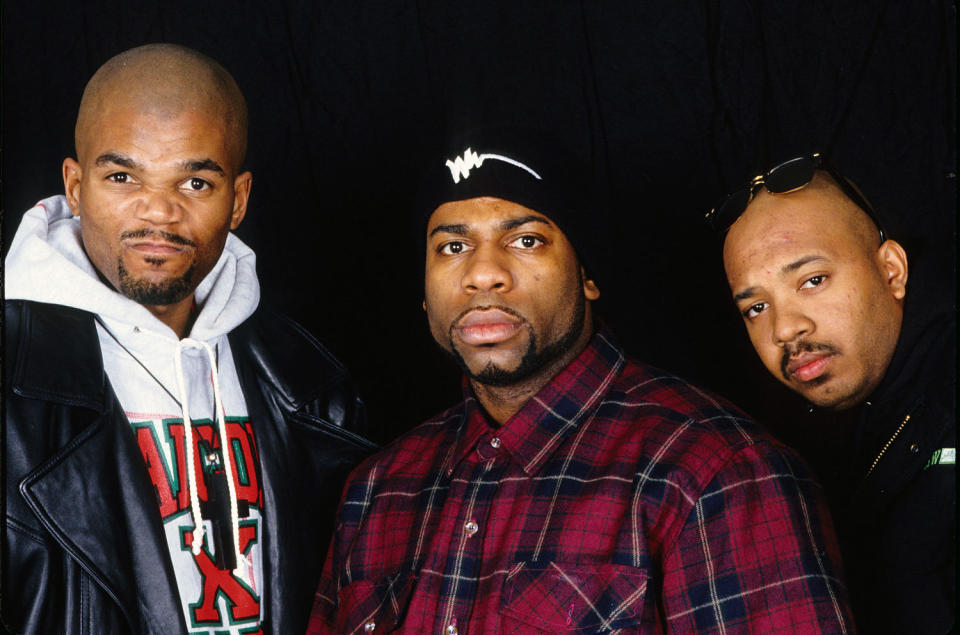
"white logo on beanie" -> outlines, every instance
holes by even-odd
[[[468,147],[461,156],[457,156],[454,160],[447,160],[445,164],[450,170],[454,184],[459,183],[461,178],[469,178],[471,169],[480,167],[486,159],[492,159],[502,161],[523,169],[539,180],[543,179],[533,170],[529,167],[518,161],[501,155],[488,153],[478,155],[472,149]]]

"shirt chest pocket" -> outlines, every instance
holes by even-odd
[[[394,631],[400,624],[409,601],[415,577],[407,573],[399,573],[376,580],[358,580],[342,588],[339,594],[339,604],[334,631],[339,634],[358,633],[386,633]]]
[[[592,565],[538,562],[525,564],[518,570],[512,569],[505,582],[501,606],[501,628],[502,632],[553,633],[605,633],[637,627],[641,621],[649,576],[644,570],[627,566],[608,564]]]

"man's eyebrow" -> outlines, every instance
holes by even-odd
[[[822,256],[816,255],[809,255],[783,266],[780,271],[781,275],[793,272],[805,265],[811,262],[826,259]]]
[[[428,237],[432,237],[438,233],[450,233],[460,235],[466,235],[468,232],[468,226],[465,224],[444,224],[437,226],[431,230]]]
[[[780,275],[784,275],[793,272],[811,262],[826,259],[822,256],[818,255],[808,255],[785,265],[780,270]],[[760,287],[749,287],[739,292],[732,297],[735,304],[743,300],[751,297],[758,293]]]
[[[111,152],[107,152],[98,156],[94,163],[96,167],[101,167],[112,164],[131,169],[137,169],[140,167],[138,163],[129,157],[119,154]]]
[[[96,167],[102,167],[111,164],[130,169],[140,169],[141,167],[136,161],[127,156],[112,152],[108,152],[98,156],[95,162]],[[215,172],[221,175],[225,175],[224,169],[215,161],[209,158],[204,159],[188,160],[181,163],[181,169],[188,172],[209,171]]]
[[[216,162],[209,158],[200,160],[191,160],[185,161],[182,165],[184,171],[192,172],[201,171],[212,171],[225,176],[225,170]]]
[[[510,230],[521,226],[530,222],[537,222],[545,224],[552,227],[554,225],[547,219],[538,215],[527,215],[527,216],[505,220],[501,224],[501,230]]]
[[[758,291],[758,287],[750,287],[738,293],[733,296],[734,303],[738,303],[742,300],[746,299],[755,295]]]
[[[552,227],[553,225],[549,220],[541,216],[535,215],[529,215],[521,217],[508,219],[500,223],[500,231],[507,231],[524,225],[531,222],[538,222]],[[466,235],[469,230],[468,224],[448,224],[444,225],[439,225],[429,232],[429,237],[441,232],[450,233],[460,235]]]

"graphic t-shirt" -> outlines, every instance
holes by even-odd
[[[193,438],[197,488],[205,530],[201,552],[195,556],[192,551],[194,528],[187,483],[184,423],[177,417],[145,417],[139,413],[127,412],[156,493],[168,545],[174,567],[186,624],[190,633],[260,633],[261,613],[260,601],[262,584],[261,563],[262,492],[259,482],[257,466],[259,462],[251,422],[245,417],[228,417],[226,421],[228,445],[236,472],[235,484],[239,519],[240,552],[249,558],[253,566],[244,566],[246,575],[239,576],[234,573],[233,541],[228,492],[224,486],[223,449],[216,426],[211,420],[194,421]]]

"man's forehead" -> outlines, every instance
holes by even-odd
[[[809,187],[790,193],[776,194],[761,190],[750,203],[739,219],[731,225],[730,232],[734,233],[745,226],[758,230],[763,233],[780,229],[791,229],[797,231],[815,231],[821,234],[833,233],[851,230],[856,217],[865,215],[835,187]]]
[[[187,119],[201,121],[206,126],[214,126],[227,130],[229,115],[222,103],[211,99],[195,98],[172,98],[168,96],[153,99],[148,91],[137,95],[125,95],[119,94],[114,98],[99,103],[91,112],[91,119],[97,128],[110,127],[113,121],[120,118],[149,119],[165,122]],[[96,130],[90,132],[96,135]]]
[[[828,234],[818,234],[814,232],[794,232],[785,230],[772,232],[761,238],[751,242],[739,242],[735,240],[724,246],[724,268],[735,302],[752,297],[770,285],[793,284],[795,274],[807,272],[813,267],[832,267],[839,266],[856,256],[855,251],[844,247],[842,241],[835,240]]]
[[[229,129],[225,120],[220,114],[189,108],[176,113],[168,111],[157,112],[149,108],[141,108],[128,104],[113,104],[96,113],[77,140],[80,160],[94,165],[135,163],[144,164],[150,162],[151,156],[145,152],[156,149],[155,144],[171,153],[187,154],[176,159],[180,163],[214,162],[222,172],[231,166]]]
[[[849,243],[856,240],[856,231],[850,210],[830,197],[802,191],[784,195],[765,194],[756,197],[741,217],[731,225],[724,241],[723,250],[725,260],[752,255],[757,250],[767,251],[788,248],[794,245],[803,245],[807,248],[831,249],[838,243]]]

